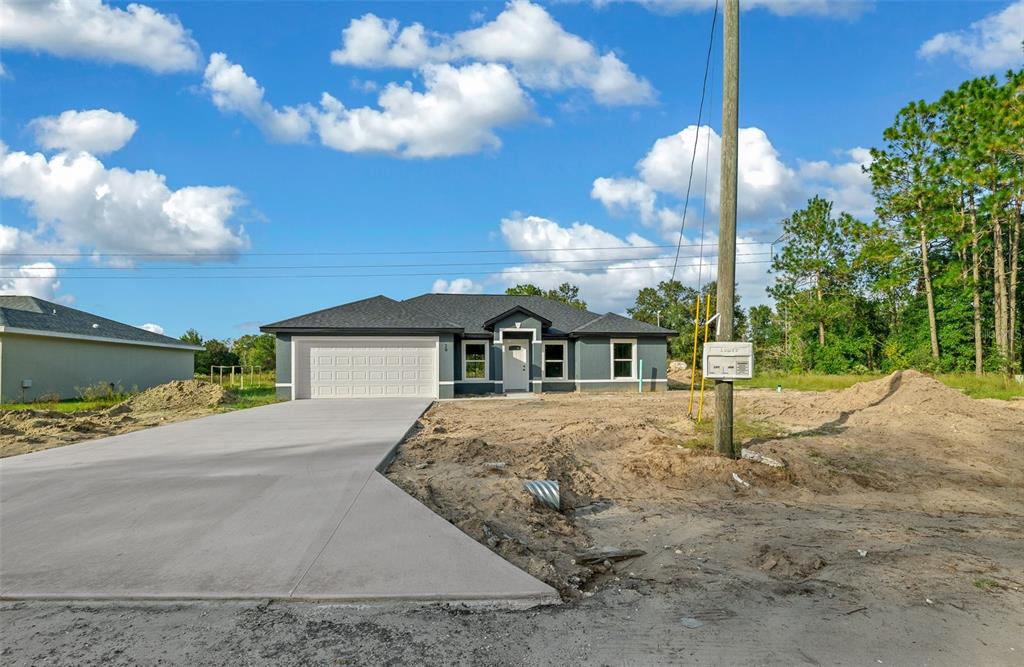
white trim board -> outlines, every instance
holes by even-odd
[[[589,379],[567,380],[564,382],[589,383],[630,383],[634,384],[640,381],[636,378],[615,378],[613,379]],[[648,379],[646,378],[642,380],[644,383],[651,382],[667,382],[667,379]]]
[[[205,349],[204,347],[185,344],[175,344],[139,341],[78,334],[42,331],[5,326],[0,326],[0,334],[10,334],[34,336],[48,338],[54,338],[118,344],[131,345],[188,351],[199,351]]]
[[[458,382],[473,383],[484,383],[491,382],[490,377],[491,373],[490,360],[490,352],[491,342],[483,339],[463,339],[461,342],[462,355],[460,371],[461,378]],[[467,345],[482,345],[485,351],[484,368],[485,374],[484,378],[465,378],[466,360],[466,349]]]
[[[541,362],[540,366],[542,379],[547,380],[567,380],[568,362],[568,340],[543,340],[539,342],[542,346],[541,355]],[[562,347],[563,353],[561,361],[562,365],[562,375],[550,377],[546,375],[546,350],[548,345],[557,345]]]

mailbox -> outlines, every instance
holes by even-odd
[[[709,342],[704,344],[703,353],[703,372],[705,378],[721,380],[748,379],[753,377],[754,363],[752,342]]]

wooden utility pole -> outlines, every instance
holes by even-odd
[[[724,10],[721,169],[719,250],[717,280],[717,309],[720,316],[718,341],[733,341],[733,322],[735,277],[738,148],[739,0],[725,0]],[[714,434],[716,452],[736,459],[733,438],[733,386],[731,381],[717,381],[715,388],[716,400]]]

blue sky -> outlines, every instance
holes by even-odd
[[[695,128],[711,12],[708,2],[504,3],[150,3],[138,7],[84,0],[67,6],[8,3],[1,10],[0,155],[0,292],[31,292],[133,324],[155,324],[173,336],[192,326],[208,336],[231,337],[254,331],[258,324],[380,293],[402,298],[433,290],[501,292],[508,284],[576,282],[593,309],[623,311],[641,287],[669,277],[672,249],[644,247],[676,243],[694,139],[698,148],[679,276],[695,285],[705,171],[709,164],[705,251],[713,262],[717,215],[717,152],[721,50],[716,38],[705,128]],[[1020,66],[1024,2],[837,2],[816,0],[778,5],[753,1],[742,15],[740,289],[746,305],[764,301],[766,250],[785,214],[819,191],[859,216],[871,216],[870,189],[859,169],[898,109],[912,98],[931,99],[967,78]],[[89,25],[109,28],[102,38]]]

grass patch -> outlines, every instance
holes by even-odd
[[[738,380],[734,383],[737,387],[762,388],[774,389],[780,384],[784,390],[815,391],[842,390],[860,382],[874,380],[885,376],[881,374],[847,374],[831,375],[815,373],[799,373],[770,372],[762,374],[758,374],[752,380]]]
[[[733,432],[734,442],[741,446],[748,444],[751,440],[776,438],[784,435],[783,430],[769,422],[749,420],[741,416],[734,416]],[[712,451],[714,447],[714,417],[706,418],[694,425],[694,437],[680,443],[684,448],[700,451]]]
[[[132,394],[115,394],[99,398],[83,399],[77,398],[58,401],[52,401],[21,403],[10,403],[0,404],[0,410],[21,411],[25,410],[54,411],[68,413],[83,411],[92,411],[105,409],[111,407],[131,398]]]
[[[962,391],[967,395],[975,399],[988,398],[1007,400],[1024,396],[1024,385],[1018,384],[1013,377],[1001,374],[985,374],[979,377],[972,373],[950,373],[937,375],[936,378],[948,386]]]
[[[814,373],[798,373],[768,372],[756,376],[751,380],[736,381],[735,386],[742,388],[764,388],[773,389],[780,384],[784,390],[815,391],[842,390],[860,382],[878,379],[885,376],[879,373],[830,375]],[[987,398],[1007,400],[1024,396],[1024,385],[1018,384],[1013,377],[996,373],[990,373],[978,376],[972,373],[945,373],[933,376],[950,387],[962,391],[968,396],[978,399]]]
[[[247,387],[244,389],[234,388],[231,390],[234,398],[231,402],[223,404],[221,408],[226,411],[230,411],[255,407],[271,404],[277,402],[276,391],[276,386],[263,386]]]
[[[1002,589],[1003,585],[996,581],[988,578],[979,578],[974,581],[972,585],[981,590],[986,591]]]

